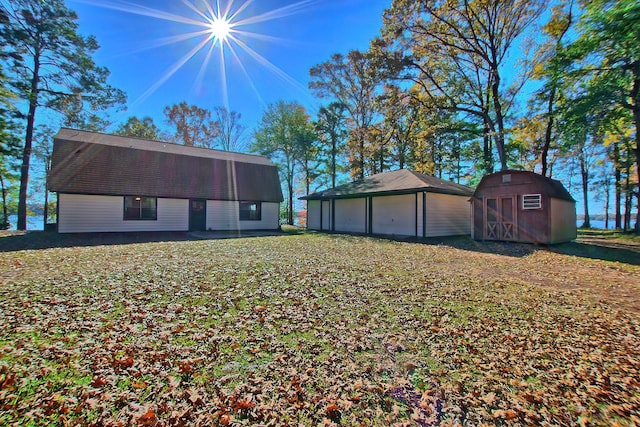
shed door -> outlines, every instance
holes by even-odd
[[[516,241],[516,200],[515,196],[506,196],[508,197],[485,198],[485,216],[486,220],[485,229],[485,239],[490,240],[495,240]]]

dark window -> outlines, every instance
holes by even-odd
[[[257,202],[239,202],[239,219],[242,221],[261,221],[261,203]]]
[[[157,199],[152,197],[128,196],[124,196],[124,220],[157,220]]]

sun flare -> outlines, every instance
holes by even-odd
[[[158,48],[171,44],[180,43],[190,39],[199,39],[195,46],[178,59],[143,93],[135,100],[134,104],[142,101],[156,91],[199,53],[204,51],[204,56],[199,73],[195,80],[198,84],[202,82],[211,62],[215,60],[214,52],[218,52],[218,69],[220,73],[225,107],[229,104],[228,98],[226,52],[232,56],[258,98],[263,103],[247,67],[240,56],[241,51],[256,63],[268,70],[281,80],[298,88],[304,93],[306,88],[251,47],[247,40],[254,39],[275,43],[284,41],[270,36],[249,31],[251,25],[279,19],[297,14],[307,9],[318,0],[300,0],[292,4],[253,15],[246,16],[249,7],[256,0],[181,0],[182,4],[193,13],[187,14],[176,14],[167,11],[151,8],[142,4],[136,4],[134,0],[75,0],[100,7],[172,22],[195,28],[195,32],[189,29],[182,33],[158,40],[147,48]]]
[[[210,32],[212,37],[216,40],[222,42],[226,41],[230,34],[232,30],[232,26],[231,22],[223,17],[215,17],[211,22],[209,26]]]

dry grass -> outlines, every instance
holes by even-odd
[[[41,249],[17,250],[18,239],[0,246],[0,361],[0,425],[418,425],[464,424],[547,425],[632,425],[640,423],[640,332],[638,303],[640,268],[631,248],[593,248],[581,242],[549,248],[454,239],[419,244],[337,235],[303,234],[223,240],[192,240],[172,235],[172,241],[97,241],[67,240],[48,242],[37,236],[24,246]]]

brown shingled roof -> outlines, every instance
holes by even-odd
[[[364,179],[323,191],[311,194],[300,199],[309,200],[347,198],[376,195],[404,194],[419,191],[468,196],[473,194],[474,190],[466,186],[447,181],[428,175],[422,174],[406,169],[405,169],[373,175]]]
[[[211,200],[235,200],[281,202],[283,198],[277,168],[272,162],[261,156],[184,146],[154,141],[63,128],[54,138],[54,146],[49,184],[49,191],[82,194],[121,195],[134,195],[176,198],[199,198]]]

